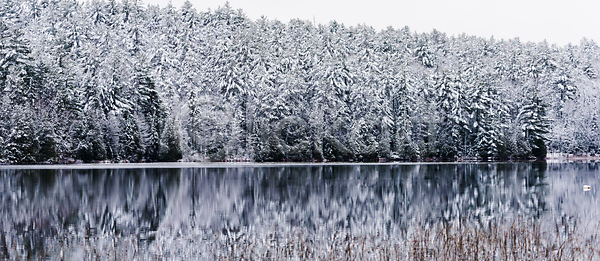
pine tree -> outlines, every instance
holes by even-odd
[[[38,90],[32,89],[37,86],[33,84],[29,84],[28,80],[35,74],[30,55],[30,49],[26,40],[20,30],[11,28],[1,20],[0,23],[0,86],[2,86],[1,93],[9,95],[11,100],[20,104],[26,103],[30,103],[34,96]]]
[[[460,78],[451,71],[444,72],[438,77],[436,85],[437,89],[437,106],[439,110],[441,121],[437,137],[439,156],[447,159],[451,159],[457,156],[467,156],[463,154],[464,152],[464,140],[468,136],[464,134],[469,132],[467,119],[464,116],[465,111],[462,102],[466,101],[463,91],[464,85]]]
[[[12,104],[13,111],[8,119],[9,129],[6,137],[4,138],[5,142],[3,154],[10,163],[32,163],[37,161],[39,144],[36,143],[36,139],[34,127],[30,125],[34,121],[32,113],[27,107],[14,104]]]
[[[75,120],[76,124],[74,127],[75,129],[74,145],[73,146],[76,158],[88,162],[98,161],[107,159],[109,151],[106,145],[105,133],[102,126],[106,124],[102,117],[99,118],[100,112],[91,110],[89,110],[77,115],[81,118]]]
[[[143,127],[140,131],[142,136],[142,143],[144,144],[145,150],[144,155],[147,160],[154,161],[159,160],[160,140],[164,126],[164,121],[166,117],[165,111],[161,97],[160,97],[155,85],[151,78],[146,76],[141,75],[138,79],[138,91],[139,111],[143,117]]]
[[[182,154],[180,145],[181,139],[178,131],[174,121],[171,117],[167,117],[160,141],[159,158],[160,161],[176,161],[182,158]]]
[[[546,115],[546,109],[548,106],[538,97],[536,93],[532,93],[530,99],[522,108],[518,118],[519,118],[525,138],[531,150],[531,155],[539,159],[544,159],[547,153],[546,143],[547,139],[545,135],[549,132],[550,123]]]
[[[121,145],[121,150],[119,154],[122,159],[133,162],[137,162],[141,160],[144,156],[144,152],[143,145],[141,139],[141,133],[139,129],[139,125],[138,120],[134,115],[127,111],[123,115],[121,119],[121,123],[122,129],[119,135],[119,142]]]

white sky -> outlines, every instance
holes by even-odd
[[[408,25],[411,31],[430,32],[434,28],[450,36],[465,33],[489,38],[492,34],[497,40],[519,37],[522,42],[530,41],[539,42],[545,39],[550,43],[561,45],[569,43],[578,44],[583,37],[600,42],[600,1],[584,0],[463,0],[403,0],[395,1],[373,0],[366,1],[344,0],[228,0],[233,9],[242,9],[250,19],[257,19],[264,15],[269,19],[287,22],[291,19],[298,18],[324,24],[334,20],[349,26],[366,23],[378,30],[391,26],[398,29]],[[225,0],[189,0],[198,11],[212,10],[224,5]],[[176,7],[180,7],[185,0],[141,0],[148,4],[165,6],[170,2]]]

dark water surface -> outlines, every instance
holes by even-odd
[[[119,243],[118,238],[125,238],[138,249],[153,249],[157,251],[170,244],[182,244],[178,239],[198,237],[208,240],[206,235],[236,233],[243,231],[259,234],[277,228],[301,228],[308,233],[312,231],[331,232],[343,230],[355,235],[370,234],[395,235],[417,223],[434,223],[463,218],[485,224],[519,216],[531,219],[550,218],[574,219],[583,224],[598,224],[600,220],[597,192],[600,187],[599,163],[560,164],[530,163],[508,164],[343,165],[312,165],[199,168],[65,169],[0,169],[0,258],[41,257],[64,257],[66,251],[73,251],[69,256],[86,258],[86,239],[95,238],[98,249],[115,249]],[[583,185],[591,185],[591,190],[583,191]]]

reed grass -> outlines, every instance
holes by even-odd
[[[90,260],[303,260],[600,260],[600,224],[583,224],[576,220],[567,218],[539,220],[516,218],[517,219],[484,222],[463,219],[433,224],[418,222],[407,229],[398,233],[358,233],[347,230],[329,231],[316,231],[298,227],[283,228],[274,226],[269,229],[254,230],[247,228],[234,231],[201,231],[185,236],[171,236],[166,233],[157,233],[155,242],[140,242],[140,235],[120,236],[98,235],[88,236],[76,235],[64,236],[45,245],[46,249],[33,257],[27,257],[24,250],[18,247],[8,248],[7,253],[0,253],[13,259]]]

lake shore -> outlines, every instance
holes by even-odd
[[[128,163],[130,162],[114,162],[106,161],[91,163],[76,162],[68,163],[58,163],[14,164],[0,164],[0,169],[128,169],[151,168],[220,168],[243,167],[273,167],[296,166],[324,166],[349,165],[353,166],[360,165],[420,165],[443,164],[496,164],[526,162],[534,162],[535,160],[484,161],[473,159],[467,159],[463,158],[455,161],[397,161],[375,162],[335,162],[331,161],[315,162],[263,162],[241,161],[227,161],[221,162],[199,161],[159,162]],[[584,156],[562,155],[551,155],[544,160],[539,162],[552,163],[587,163],[600,162],[600,156]]]
[[[491,164],[514,163],[516,162],[491,162],[459,161],[453,162],[386,162],[382,163],[366,162],[167,162],[145,163],[84,163],[62,164],[38,164],[22,165],[12,164],[0,165],[0,169],[130,169],[153,168],[224,168],[247,167],[276,167],[299,166],[354,166],[365,165],[369,166],[388,165],[425,165],[448,164]]]

